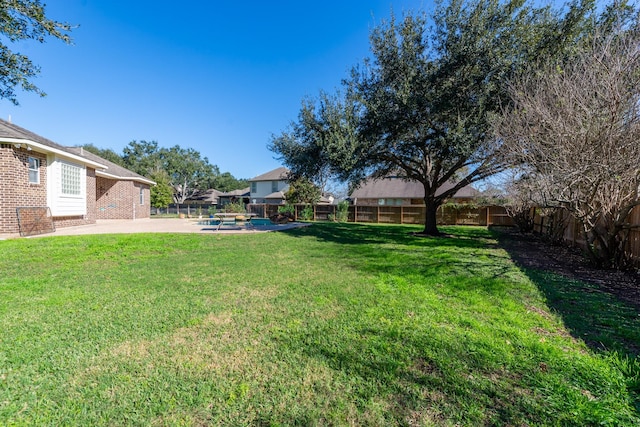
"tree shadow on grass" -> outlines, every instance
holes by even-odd
[[[566,328],[573,337],[584,342],[591,350],[604,355],[612,355],[627,379],[630,396],[638,413],[640,413],[640,302],[636,296],[640,285],[637,274],[600,270],[589,266],[573,252],[566,248],[552,246],[534,236],[524,236],[505,231],[497,233],[500,245],[506,250],[527,276],[546,297],[547,306],[560,316]]]
[[[490,351],[482,341],[463,335],[451,336],[457,332],[441,330],[430,333],[403,333],[366,319],[350,322],[346,332],[340,326],[330,323],[283,334],[278,337],[279,344],[296,350],[348,376],[354,386],[351,391],[353,401],[366,403],[374,399],[385,400],[389,425],[430,425],[434,418],[440,420],[442,425],[453,423],[465,425],[524,425],[535,420],[542,425],[552,422],[538,419],[538,413],[532,419],[531,411],[535,412],[525,391],[535,386],[516,374],[511,374],[500,368],[494,359],[476,356],[478,351]],[[468,414],[460,409],[470,407],[469,403],[483,411]]]
[[[309,238],[339,245],[340,250],[347,250],[349,254],[344,259],[363,273],[372,274],[388,274],[404,277],[419,275],[426,277],[445,274],[449,277],[460,276],[466,278],[456,283],[455,287],[465,287],[469,290],[481,288],[487,291],[504,292],[506,284],[500,283],[500,279],[512,268],[504,255],[487,249],[495,249],[499,246],[486,228],[474,227],[443,227],[444,235],[434,237],[415,236],[411,233],[421,228],[417,226],[341,223],[316,223],[309,227],[285,231],[288,235],[298,238]]]
[[[619,287],[621,281],[628,281],[627,287],[632,290],[640,284],[634,283],[635,277],[626,273],[602,270],[590,267],[574,253],[566,248],[549,245],[534,236],[523,236],[516,233],[503,231],[497,234],[500,245],[505,249],[528,277],[546,297],[548,306],[560,316],[573,337],[584,341],[595,352],[614,351],[633,357],[640,357],[640,301],[636,301],[628,295],[620,295],[620,291],[614,291],[612,287]]]
[[[483,407],[494,412],[491,418],[497,424],[517,424],[528,419],[531,402],[526,391],[529,384],[517,375],[513,378],[490,363],[488,358],[476,357],[470,349],[475,346],[480,353],[488,350],[468,336],[462,334],[457,340],[447,335],[453,331],[429,334],[414,334],[361,320],[362,324],[347,322],[350,331],[346,336],[341,334],[342,325],[303,329],[297,333],[282,334],[280,344],[299,349],[308,356],[322,360],[333,368],[368,383],[380,393],[394,395],[390,404],[390,416],[397,422],[406,422],[413,412],[435,404],[436,395],[424,397],[426,389],[456,397],[461,408],[468,401],[481,399]],[[436,286],[433,281],[418,279],[432,275],[445,284],[441,287],[444,297],[465,298],[467,292],[472,299],[481,294],[499,298],[511,292],[514,282],[504,277],[515,272],[510,256],[498,248],[494,234],[481,228],[450,228],[451,236],[428,238],[412,236],[413,227],[348,224],[314,224],[314,226],[287,232],[297,238],[309,238],[345,246],[349,254],[343,258],[362,272],[372,275],[392,289],[397,279],[401,286]],[[640,319],[633,309],[588,287],[541,270],[521,268],[547,297],[549,307],[560,314],[570,332],[598,350],[615,349],[630,355],[638,354],[637,345],[640,340]],[[498,376],[499,386],[490,381],[473,380],[463,376],[450,381],[452,377],[468,371],[481,373],[489,372]],[[366,402],[371,395],[365,391],[359,398]],[[513,401],[505,402],[500,396],[513,396]],[[407,353],[416,358],[407,364]],[[450,396],[442,405],[452,405]],[[494,394],[494,386],[503,390]],[[463,364],[462,368],[448,365]],[[321,250],[329,250],[323,244]]]
[[[484,228],[476,227],[457,227],[455,234],[450,234],[452,227],[443,227],[443,236],[417,236],[413,234],[420,230],[421,226],[347,223],[315,223],[308,227],[291,229],[281,232],[296,237],[312,237],[319,240],[347,245],[376,244],[394,244],[425,247],[433,247],[440,246],[451,247],[484,248],[495,244],[485,240],[491,237]]]

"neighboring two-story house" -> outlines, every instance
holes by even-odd
[[[284,167],[280,167],[266,173],[255,177],[249,180],[250,186],[250,202],[253,204],[283,204],[285,200],[285,194],[289,187],[287,180],[287,176],[290,171]]]

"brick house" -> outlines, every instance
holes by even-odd
[[[150,214],[150,187],[154,182],[79,148],[65,147],[6,121],[0,119],[0,236],[20,233],[17,209],[24,207],[48,207],[55,227],[62,227],[91,224],[100,219],[127,219],[148,218]]]
[[[150,217],[150,185],[154,185],[154,182],[123,167],[100,157],[79,147],[73,147],[68,150],[91,160],[104,164],[108,168],[96,170],[96,206],[97,212],[96,219],[138,219]]]
[[[364,182],[349,195],[353,205],[364,206],[415,206],[424,205],[424,186],[419,182],[411,180],[407,180],[393,176],[389,177],[376,179],[368,179]],[[452,201],[460,203],[468,203],[474,201],[481,192],[469,185],[461,189],[452,196]],[[453,187],[452,183],[447,183],[438,190],[437,195]]]

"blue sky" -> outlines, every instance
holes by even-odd
[[[320,90],[334,91],[351,68],[370,54],[368,36],[371,29],[390,16],[391,10],[397,15],[430,7],[431,3],[423,0],[319,1],[232,1],[196,0],[189,2],[133,0],[56,0],[47,3],[47,16],[79,26],[72,31],[73,46],[50,38],[46,43],[24,42],[11,46],[13,50],[26,54],[41,67],[41,73],[34,83],[48,94],[44,99],[27,92],[18,92],[19,107],[0,100],[0,117],[63,145],[93,144],[101,148],[110,148],[119,153],[132,140],[154,140],[164,147],[176,145],[197,150],[223,172],[231,172],[236,178],[251,178],[281,165],[267,148],[271,134],[279,134],[296,117],[303,97],[317,95]]]

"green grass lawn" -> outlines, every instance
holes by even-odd
[[[592,333],[607,337],[610,351],[592,350],[590,328],[558,303],[565,294],[581,303],[581,284],[517,268],[489,231],[481,228],[446,228],[450,238],[417,238],[409,235],[413,227],[346,224],[315,224],[310,227],[279,233],[244,235],[202,235],[170,234],[108,235],[9,240],[0,242],[0,425],[558,425],[637,425],[640,421],[638,402],[640,363],[624,344],[639,348],[639,314],[615,301],[585,301],[584,310],[616,311],[608,334],[597,328]]]

